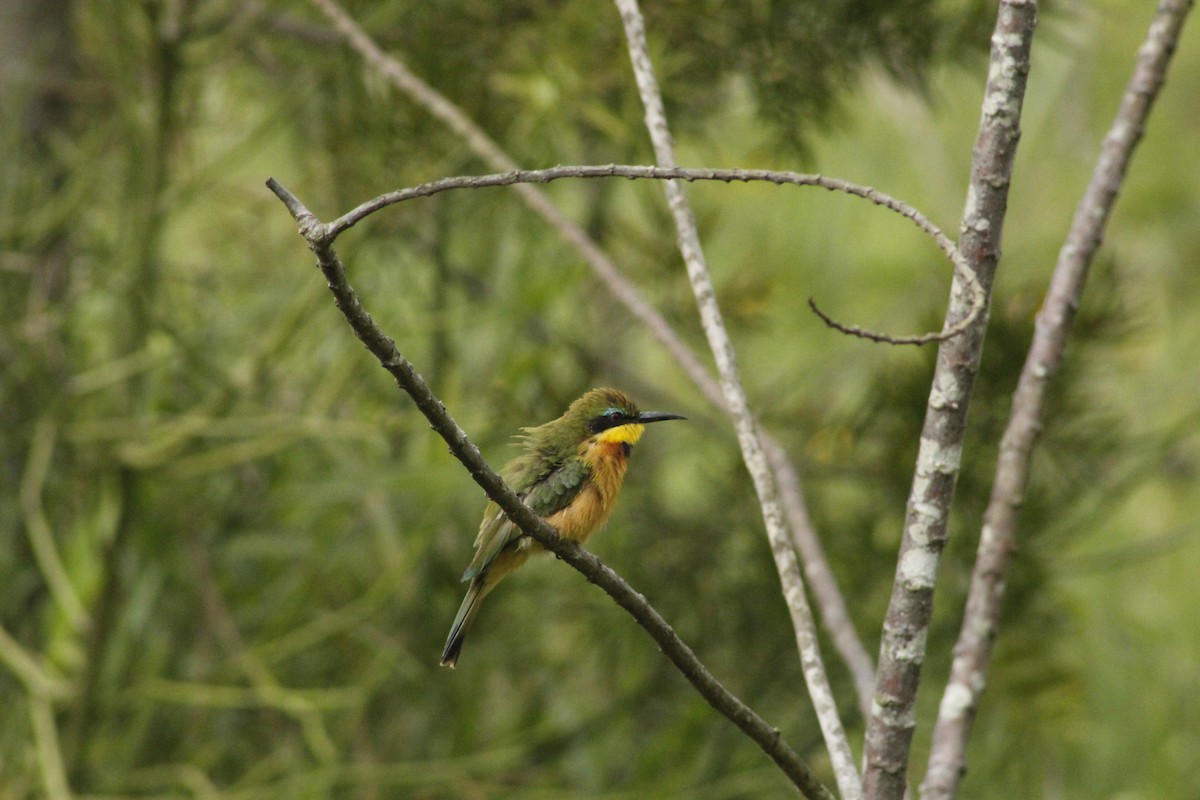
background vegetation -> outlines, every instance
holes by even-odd
[[[8,3],[0,181],[0,687],[0,797],[791,797],[785,778],[695,695],[626,616],[560,564],[530,566],[492,597],[455,673],[436,667],[483,502],[480,493],[344,326],[287,215],[262,184],[273,174],[327,218],[387,189],[484,169],[455,137],[372,75],[306,3],[173,0]],[[971,751],[965,797],[1150,798],[1191,796],[1200,766],[1200,589],[1200,462],[1198,260],[1200,34],[1190,27],[1111,224],[1036,463],[999,649]],[[450,193],[375,215],[338,242],[365,302],[496,465],[518,427],[550,419],[589,386],[613,384],[692,421],[648,434],[615,517],[592,548],[649,597],[717,674],[821,767],[821,747],[751,487],[727,423],[697,400],[677,369],[555,237],[505,190]],[[874,649],[893,571],[933,353],[851,341],[824,328],[803,304],[810,294],[840,318],[899,333],[937,328],[949,275],[932,246],[891,215],[825,192],[698,185],[690,189],[753,406],[802,467],[811,507],[859,629]],[[647,6],[649,34],[685,164],[807,169],[871,184],[914,203],[951,232],[961,211],[993,10],[984,2],[728,4],[678,0]],[[1103,0],[1047,8],[1039,31],[990,333],[974,405],[916,735],[918,765],[948,662],[1000,433],[1046,279],[1151,15],[1147,3]],[[651,161],[615,10],[601,3],[456,2],[347,4],[387,48],[476,119],[522,165]],[[703,343],[657,185],[592,181],[547,187],[693,343]],[[855,707],[849,678],[831,666],[845,710]]]

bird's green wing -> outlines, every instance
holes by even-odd
[[[475,556],[463,574],[461,580],[466,581],[471,580],[486,569],[506,545],[518,537],[519,531],[512,524],[494,502],[488,502],[475,543],[476,549]]]
[[[540,516],[547,517],[559,511],[569,505],[579,493],[588,475],[588,467],[581,459],[573,459],[565,464],[556,465],[521,494],[523,501]]]
[[[532,457],[521,457],[510,463],[502,474],[525,503],[540,516],[547,517],[570,504],[582,488],[588,468],[582,461],[574,459],[564,464],[537,464]],[[476,553],[461,580],[470,580],[485,570],[503,549],[522,535],[520,531],[494,502],[489,502],[475,542]]]

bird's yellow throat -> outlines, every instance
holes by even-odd
[[[645,430],[645,425],[640,423],[630,423],[606,429],[602,431],[594,437],[597,443],[624,444],[634,445],[639,441]]]

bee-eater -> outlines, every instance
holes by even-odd
[[[561,537],[582,543],[608,520],[625,475],[632,447],[643,435],[646,423],[685,418],[675,413],[641,412],[626,394],[611,388],[593,389],[572,403],[562,417],[537,427],[525,428],[519,439],[525,452],[508,463],[499,473],[525,503],[555,528]],[[504,578],[534,554],[545,550],[536,540],[520,531],[494,502],[488,502],[475,543],[476,554],[461,579],[471,583],[451,628],[441,659],[441,666],[455,667],[467,632],[487,594]]]

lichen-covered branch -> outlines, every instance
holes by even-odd
[[[892,593],[884,622],[877,674],[875,706],[867,727],[864,790],[870,800],[901,800],[907,789],[907,770],[915,719],[915,703],[924,659],[938,565],[946,541],[951,507],[960,464],[968,407],[981,356],[987,321],[986,313],[974,320],[964,334],[940,344],[905,517]],[[988,74],[958,247],[989,296],[998,260],[1012,167],[1020,134],[1019,127],[1037,11],[1036,0],[1001,0],[992,38]],[[967,315],[969,303],[964,287],[956,278],[950,296],[947,325]]]
[[[1014,394],[1011,415],[1003,437],[991,497],[985,515],[961,630],[955,647],[950,678],[944,692],[932,738],[931,754],[921,792],[923,800],[949,800],[955,796],[966,769],[966,748],[978,705],[987,680],[988,666],[1000,616],[1009,561],[1015,545],[1018,516],[1028,482],[1033,451],[1044,422],[1048,386],[1061,365],[1070,329],[1089,271],[1136,146],[1142,136],[1149,113],[1165,81],[1166,71],[1191,4],[1190,0],[1164,0],[1160,2],[1113,123],[1101,147],[1100,155],[1058,257],[1045,302],[1037,318],[1034,336]]]
[[[835,648],[846,664],[855,684],[860,713],[865,721],[870,712],[870,701],[874,688],[874,666],[870,655],[858,636],[814,529],[808,518],[807,509],[799,492],[799,480],[794,467],[780,446],[769,437],[763,435],[763,445],[775,475],[781,504],[788,519],[792,534],[793,543],[800,555],[808,588],[812,594],[821,613],[823,625],[831,638]]]

